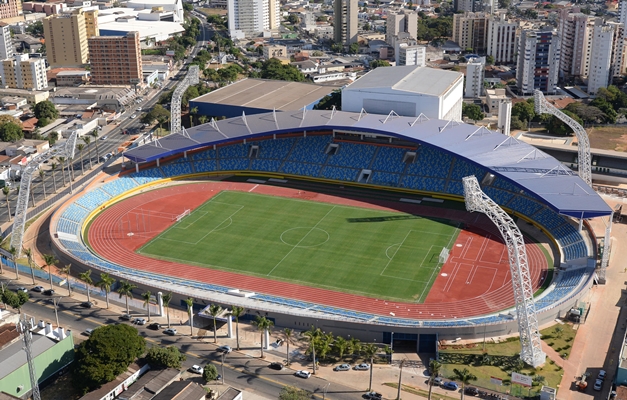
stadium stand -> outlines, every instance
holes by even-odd
[[[431,146],[423,145],[418,150],[417,158],[414,163],[410,164],[405,174],[411,175],[447,178],[453,157],[449,154],[441,152]]]
[[[259,154],[258,158],[267,159],[282,160],[286,158],[293,146],[297,139],[292,137],[288,138],[273,140],[272,139],[253,143],[259,146]]]
[[[288,160],[293,161],[317,164],[323,164],[327,158],[327,154],[325,153],[326,145],[331,142],[333,136],[327,135],[321,135],[317,136],[308,136],[303,138],[299,138],[289,155]]]
[[[561,302],[568,299],[579,286],[585,278],[589,277],[593,270],[588,268],[581,268],[573,270],[561,272],[560,276],[554,283],[552,290],[546,290],[546,294],[535,300],[537,310],[539,310],[553,306],[557,302]]]
[[[111,198],[112,197],[99,188],[89,192],[77,200],[77,204],[81,205],[86,209],[90,211],[96,208]]]
[[[345,142],[338,142],[339,147],[337,151],[334,155],[329,156],[327,164],[336,166],[358,168],[367,168],[369,167],[376,149],[376,147],[371,145],[357,144]]]
[[[127,177],[121,177],[113,181],[102,186],[103,190],[112,197],[114,197],[132,189],[138,186],[137,182],[132,179],[133,178]]]
[[[88,211],[74,203],[72,203],[66,210],[63,214],[63,218],[73,222],[80,223],[87,217]]]
[[[286,161],[282,168],[280,172],[302,176],[306,176],[315,177],[319,176],[322,166],[319,164],[311,164],[296,162]]]
[[[214,159],[216,158],[216,150],[212,149],[209,149],[193,154],[192,157],[193,160]]]
[[[211,172],[216,170],[217,168],[217,163],[215,159],[210,159],[206,160],[202,160],[196,161],[194,163],[194,168],[196,173],[207,172]]]
[[[359,170],[356,169],[327,166],[322,169],[320,176],[325,178],[346,181],[356,181]]]
[[[159,168],[152,168],[150,169],[146,169],[130,174],[130,177],[136,181],[140,185],[142,185],[156,181],[164,178],[163,174]]]
[[[161,165],[161,169],[166,177],[172,177],[182,175],[187,175],[192,173],[191,164],[184,158],[180,160],[185,160],[185,162],[170,163],[165,165]]]
[[[372,170],[386,172],[401,173],[404,171],[406,164],[402,162],[404,156],[407,151],[416,151],[405,148],[398,148],[386,146],[379,146],[372,166]]]

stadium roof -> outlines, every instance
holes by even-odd
[[[578,218],[592,218],[611,214],[612,210],[583,180],[557,160],[534,147],[509,136],[473,125],[451,121],[422,118],[403,117],[321,110],[317,111],[272,112],[232,118],[193,127],[181,133],[173,134],[125,152],[124,156],[137,163],[147,162],[201,147],[282,133],[327,130],[384,135],[395,137],[425,145],[430,145],[484,167],[524,188],[544,201],[559,213]]]
[[[306,83],[290,82],[275,80],[253,79],[248,78],[234,83],[191,100],[191,102],[211,103],[269,110],[275,109],[278,111],[297,110],[316,102],[337,88],[326,86],[320,86]]]
[[[394,66],[396,67],[377,68],[369,72],[359,79],[347,86],[348,90],[364,90],[386,88],[390,88],[396,90],[434,96],[440,96],[444,94],[452,87],[454,83],[463,78],[463,74],[459,72],[449,71],[434,68],[411,66]]]

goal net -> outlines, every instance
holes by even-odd
[[[443,264],[447,262],[449,255],[449,249],[445,248],[443,248],[439,256],[439,263]]]
[[[173,222],[175,220],[178,222],[183,218],[188,215],[190,214],[190,209],[186,209],[184,212],[178,215],[173,218]]]

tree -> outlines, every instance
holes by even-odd
[[[173,296],[172,293],[167,293],[162,296],[162,300],[163,304],[166,308],[166,311],[168,328],[170,328],[170,323],[169,308],[169,304],[171,301]]]
[[[491,55],[487,55],[486,57],[486,61],[487,65],[493,65],[495,62],[495,58]]]
[[[239,342],[239,317],[240,317],[244,314],[245,310],[243,307],[237,306],[233,306],[230,313],[234,318],[235,316],[236,324],[236,348],[239,352],[240,349]]]
[[[186,356],[180,353],[180,351],[177,346],[169,346],[164,348],[159,346],[153,346],[148,351],[146,355],[146,361],[153,367],[160,367],[180,369],[181,367],[181,363],[186,360]]]
[[[187,306],[187,311],[189,319],[190,331],[190,336],[194,337],[193,336],[193,305],[194,299],[190,297],[184,300]]]
[[[46,119],[53,120],[59,117],[59,113],[55,106],[52,102],[48,100],[38,102],[33,108],[33,111],[37,119],[48,118]]]
[[[28,33],[32,35],[33,36],[39,37],[43,37],[44,34],[44,30],[42,21],[41,20],[33,23],[27,26],[26,31]]]
[[[66,185],[65,180],[65,166],[66,158],[64,157],[57,157],[57,161],[58,161],[61,168],[62,177],[63,181],[63,186],[65,186]]]
[[[54,255],[50,254],[43,254],[44,262],[45,266],[48,268],[50,284],[50,289],[53,289],[52,268],[52,266],[57,264],[59,261]]]
[[[257,316],[253,323],[257,328],[261,335],[260,358],[264,358],[263,348],[264,346],[264,336],[265,332],[269,330],[275,323],[271,320],[270,320],[263,316]]]
[[[190,12],[194,10],[194,8],[192,4],[188,3],[183,3],[183,7],[184,11],[186,11]]]
[[[564,329],[562,327],[558,326],[554,328],[554,334],[556,338],[561,338],[563,335]]]
[[[209,382],[215,380],[218,376],[218,372],[216,366],[212,364],[208,364],[204,367],[203,374],[203,378],[205,382]]]
[[[87,147],[88,151],[88,155],[89,159],[90,171],[92,168],[92,162],[91,147],[89,146],[91,142],[91,137],[86,135],[81,138]]]
[[[299,24],[300,23],[300,19],[299,18],[296,14],[293,13],[289,15],[287,19],[290,24],[295,25]]]
[[[374,60],[369,63],[369,65],[371,69],[375,69],[379,67],[387,67],[391,66],[389,62],[386,60]]]
[[[198,112],[198,107],[192,107],[189,112],[190,116],[190,124],[192,128],[194,125],[194,117]]]
[[[112,278],[110,276],[108,273],[101,273],[100,276],[100,280],[97,284],[97,285],[100,289],[105,291],[105,295],[107,307],[108,310],[109,308],[109,294],[111,291],[112,286],[114,285],[116,281]]]
[[[16,280],[19,280],[19,269],[16,260],[17,253],[17,249],[13,246],[11,246],[9,250],[9,252],[11,255],[11,260],[16,271]]]
[[[519,102],[513,105],[511,113],[512,117],[516,116],[526,125],[536,116],[534,106],[534,99],[529,99],[525,102]]]
[[[481,107],[479,105],[475,104],[462,103],[462,115],[465,117],[470,119],[474,121],[477,121],[481,120],[485,118],[485,114],[481,111]]]
[[[219,314],[223,312],[223,308],[217,304],[211,304],[207,313],[213,318],[213,327],[214,339],[214,343],[217,343],[217,323],[216,319]]]
[[[349,47],[349,53],[351,54],[355,54],[359,53],[359,43],[352,43]]]
[[[21,308],[29,299],[29,294],[19,291],[17,293],[7,289],[0,294],[2,302],[7,305],[19,311],[17,312],[21,314]]]
[[[53,162],[50,165],[52,173],[53,181],[54,192],[56,193],[57,191],[56,183],[55,170],[57,169],[58,165],[57,163]]]
[[[292,65],[288,64],[284,64],[279,60],[275,58],[272,58],[263,62],[261,69],[261,78],[266,79],[270,79],[288,81],[303,82],[305,78],[304,74],[299,69]]]
[[[132,300],[133,296],[132,292],[136,287],[137,289],[137,286],[127,281],[120,281],[120,286],[117,291],[120,299],[124,296],[125,297],[126,307],[127,314],[130,314],[129,303],[128,305],[129,296]]]
[[[312,393],[302,389],[292,386],[287,385],[282,387],[279,396],[279,400],[307,400],[312,397]]]
[[[81,143],[77,145],[77,149],[79,150],[79,157],[81,160],[81,175],[85,174],[84,173],[84,164],[82,161],[83,156],[82,155],[85,145]]]
[[[328,95],[325,95],[314,107],[315,110],[332,110],[334,106],[336,110],[341,110],[341,99],[342,97],[341,90],[335,90]]]
[[[333,348],[334,347],[335,352],[338,356],[340,361],[342,361],[349,347],[349,342],[344,338],[340,336],[338,336],[335,340]]]
[[[66,279],[68,290],[68,294],[71,298],[72,293],[71,290],[71,286],[69,277],[71,269],[71,264],[68,264],[61,268],[60,271],[61,272],[66,274]]]
[[[150,321],[150,302],[152,295],[152,293],[148,290],[140,295],[144,301],[143,304],[143,306],[147,308],[148,317],[148,321]]]
[[[442,365],[436,360],[432,359],[429,364],[429,370],[430,374],[429,379],[429,389],[428,400],[431,400],[432,388],[434,383],[435,377],[436,379],[439,375]]]
[[[11,122],[0,125],[0,140],[7,142],[14,142],[23,138],[23,134],[22,127],[18,124]]]
[[[365,357],[369,359],[370,361],[370,380],[369,384],[368,391],[372,390],[373,368],[374,370],[374,357],[378,351],[378,347],[374,344],[370,343],[363,347],[362,351],[363,351]]]
[[[91,304],[90,291],[90,286],[94,286],[94,282],[92,278],[91,279],[91,274],[92,270],[91,269],[79,274],[80,279],[86,284],[87,294],[88,300]]]
[[[458,380],[462,383],[461,394],[461,399],[463,400],[464,399],[464,395],[465,385],[466,385],[472,381],[476,381],[477,377],[471,373],[470,372],[467,368],[460,370],[456,368],[457,369],[453,369],[454,376],[453,378],[454,380]]]
[[[288,366],[290,365],[290,361],[289,354],[290,354],[289,350],[290,346],[290,342],[292,341],[293,330],[290,328],[284,328],[283,333],[285,337],[286,347],[286,365]]]
[[[45,170],[41,169],[39,169],[38,173],[40,177],[41,181],[42,189],[43,189],[44,199],[47,199],[47,196],[45,187],[45,183],[44,178],[46,174]]]
[[[36,284],[34,271],[32,254],[32,250],[29,248],[24,248],[23,252],[26,255],[28,264],[31,271],[32,283],[34,285]]]
[[[37,125],[39,127],[44,127],[50,124],[51,122],[51,120],[49,118],[43,117],[39,119],[38,118]]]
[[[94,330],[90,337],[79,345],[75,353],[74,374],[74,385],[84,393],[95,389],[108,382],[112,381],[119,375],[126,371],[131,362],[144,353],[146,345],[143,337],[138,335],[137,329],[129,325],[123,324],[116,325],[106,325]]]
[[[170,118],[170,111],[166,110],[164,107],[159,104],[157,104],[147,113],[141,118],[143,123],[151,124],[157,121],[162,129],[162,123],[167,122]]]
[[[13,220],[12,219],[11,215],[11,211],[9,201],[10,188],[8,186],[4,186],[2,189],[2,191],[5,196],[5,198],[7,206],[9,221]]]
[[[58,140],[59,138],[59,134],[57,131],[53,131],[48,134],[48,141],[50,146],[54,145]]]
[[[98,135],[98,131],[99,130],[95,129],[88,134],[92,137],[96,147],[97,158],[97,162],[99,162],[100,158],[99,153],[98,139],[97,141]]]
[[[312,355],[313,363],[313,373],[315,376],[317,367],[316,348],[317,342],[322,333],[320,329],[316,328],[312,325],[310,329],[302,334],[309,344],[307,351]]]

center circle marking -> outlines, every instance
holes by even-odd
[[[319,228],[303,227],[296,227],[284,231],[280,236],[280,240],[286,245],[299,248],[307,248],[316,247],[324,244],[330,240],[330,236],[327,231]]]

